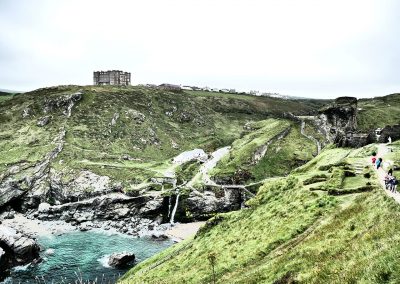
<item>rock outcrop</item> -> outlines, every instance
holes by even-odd
[[[109,258],[108,265],[114,267],[124,267],[131,263],[135,260],[135,256],[133,253],[123,252],[121,253],[116,253],[112,254]]]
[[[321,122],[321,126],[324,130],[330,142],[335,142],[343,138],[347,132],[354,132],[357,127],[357,98],[351,97],[338,97],[333,103],[329,104],[323,108],[319,112],[319,118]]]
[[[0,225],[0,265],[1,269],[4,271],[14,266],[23,265],[32,262],[39,262],[40,258],[39,254],[40,248],[34,239],[30,238],[19,233],[13,229],[5,226]]]
[[[150,196],[129,197],[121,193],[113,193],[78,201],[52,206],[45,203],[41,203],[38,210],[32,217],[42,220],[62,220],[78,227],[83,231],[98,227],[108,229],[112,227],[123,233],[134,235],[138,235],[150,230],[158,224],[157,217],[163,212],[163,198]]]
[[[378,142],[383,143],[387,143],[389,138],[390,137],[392,141],[399,140],[400,138],[400,124],[396,124],[396,125],[387,126],[382,129],[381,128],[380,134],[378,140]]]
[[[202,220],[207,219],[213,214],[221,212],[226,212],[234,210],[237,210],[241,208],[242,198],[240,190],[236,188],[221,188],[217,190],[217,194],[213,191],[208,191],[200,192],[194,189],[189,195],[182,203],[185,211],[190,212],[192,218],[198,220]]]
[[[72,110],[72,109],[76,102],[80,101],[82,98],[82,94],[81,92],[77,92],[72,94],[56,97],[57,98],[51,97],[46,99],[44,103],[43,110],[44,113],[47,113],[52,112],[58,109],[62,110],[63,114],[70,118]]]
[[[357,98],[353,97],[339,97],[332,103],[326,106],[319,111],[319,116],[316,123],[325,135],[328,141],[342,147],[361,147],[373,142],[374,142],[374,135],[371,133],[360,133],[357,129]]]
[[[43,116],[45,117],[41,117],[37,122],[37,126],[42,127],[48,124],[49,124],[50,120],[51,117],[49,116]]]

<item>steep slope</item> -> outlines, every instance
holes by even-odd
[[[106,174],[122,183],[134,179],[140,182],[153,175],[159,166],[163,169],[163,162],[186,150],[201,148],[207,151],[212,151],[220,147],[229,145],[242,134],[245,122],[262,120],[271,115],[282,115],[283,112],[296,110],[301,113],[313,112],[313,108],[295,101],[283,102],[277,99],[215,93],[208,93],[206,97],[201,94],[173,93],[155,89],[136,87],[127,88],[66,86],[42,89],[33,92],[17,95],[11,100],[5,101],[0,105],[1,137],[0,170],[5,170],[6,166],[24,161],[35,162],[51,149],[50,142],[58,135],[60,127],[66,127],[66,135],[64,149],[52,166],[56,167],[61,160],[63,169],[67,168],[72,170],[86,168],[100,174]],[[69,95],[79,92],[81,97],[75,102],[67,102]]]
[[[400,281],[400,262],[398,255],[400,248],[400,239],[397,233],[400,228],[398,221],[400,206],[386,196],[380,188],[367,158],[375,147],[373,145],[356,150],[346,149],[325,149],[320,155],[285,178],[269,180],[262,187],[255,198],[248,201],[249,209],[218,215],[208,221],[194,239],[181,243],[138,265],[121,279],[119,283],[211,283],[214,275],[217,283],[352,283],[358,282],[375,283],[388,282],[395,283]],[[360,172],[359,164],[363,165]]]
[[[291,126],[289,136],[299,131],[301,125],[285,118],[288,111],[301,115],[315,113],[321,101],[295,101],[235,94],[192,92],[171,92],[156,88],[137,87],[59,86],[16,95],[0,104],[0,210],[5,210],[8,205],[20,212],[26,212],[32,218],[48,220],[62,219],[84,228],[93,226],[100,227],[107,223],[125,233],[137,234],[141,231],[157,229],[160,223],[173,220],[184,221],[208,218],[217,212],[225,212],[240,208],[245,199],[236,189],[224,189],[219,186],[209,187],[210,178],[208,172],[221,157],[213,160],[210,156],[217,153],[244,137],[258,142],[257,147],[247,147],[246,155],[257,155],[258,147],[274,138],[275,134]],[[282,163],[273,171],[264,170],[262,159],[259,164],[248,165],[247,170],[254,170],[254,180],[261,180],[271,175],[284,174],[298,164],[286,162],[289,155],[282,155]],[[312,144],[304,144],[302,163],[310,159],[315,149]],[[291,144],[283,145],[280,152],[292,153]],[[252,127],[258,123],[263,130]],[[201,160],[196,153],[202,153]],[[187,157],[180,161],[179,156]]]
[[[317,151],[315,144],[307,138],[300,135],[300,124],[298,123],[285,120],[273,120],[271,119],[247,124],[245,126],[249,133],[234,142],[231,150],[217,165],[211,174],[215,180],[227,183],[241,183],[256,182],[269,177],[286,175],[294,168],[310,160]]]
[[[400,124],[400,94],[392,94],[387,96],[372,98],[374,99],[363,99],[359,100],[358,105],[359,108],[358,112],[357,123],[359,130],[366,131],[380,127],[381,128],[388,125]]]

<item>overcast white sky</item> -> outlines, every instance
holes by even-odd
[[[0,0],[0,88],[24,91],[46,86],[65,84],[92,85],[92,71],[97,70],[121,69],[132,73],[132,83],[166,83],[275,92],[289,95],[319,98],[330,98],[346,95],[361,97],[379,96],[400,91],[400,1],[392,0],[279,0],[262,1],[242,0],[168,0],[127,1],[39,0]]]

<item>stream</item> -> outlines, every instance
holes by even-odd
[[[125,251],[134,253],[136,257],[135,263],[140,262],[165,249],[174,243],[171,240],[159,241],[148,238],[135,238],[115,233],[111,234],[104,231],[89,231],[85,232],[72,232],[57,236],[38,237],[38,241],[44,249],[41,253],[43,260],[41,263],[35,266],[27,266],[17,267],[13,269],[10,276],[3,283],[74,283],[81,278],[83,282],[91,281],[91,283],[97,279],[97,283],[115,283],[117,279],[130,269],[129,268],[121,269],[112,268],[108,266],[108,256],[116,252],[121,252]]]

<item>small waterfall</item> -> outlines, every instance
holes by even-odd
[[[176,196],[176,200],[172,213],[171,212],[170,224],[174,224],[174,219],[178,205],[179,201],[180,192],[178,191],[177,195]]]
[[[171,214],[170,215],[171,211],[171,196],[169,196],[168,201],[168,213],[167,218],[169,218]]]

